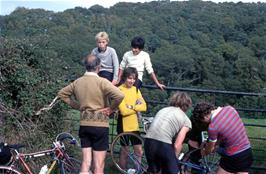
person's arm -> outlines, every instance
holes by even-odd
[[[161,89],[159,90],[164,90],[164,89],[166,86],[165,85],[160,83],[157,78],[154,72],[153,71],[150,75],[152,80],[153,80],[157,87]]]
[[[138,90],[137,95],[137,99],[134,110],[138,112],[143,112],[147,110],[147,105],[144,99],[143,98],[140,90]]]
[[[118,106],[120,112],[122,116],[126,116],[134,114],[136,114],[136,110],[135,112],[134,107],[135,106],[127,104],[124,99],[120,104],[119,107]]]
[[[72,99],[71,98],[72,94],[73,96],[74,86],[74,82],[69,85],[65,87],[58,92],[58,97],[73,108],[79,110],[80,108],[80,107],[79,103],[75,101]]]
[[[128,53],[125,53],[119,66],[118,79],[117,83],[119,83],[121,80],[122,75],[124,70],[127,65],[127,58],[126,54]]]
[[[147,69],[148,75],[149,73],[152,80],[153,80],[156,85],[160,90],[164,90],[165,86],[166,85],[161,84],[158,80],[156,76],[152,67],[152,65],[149,54],[147,53],[145,58],[144,60],[144,64],[146,71]]]
[[[202,148],[201,153],[202,157],[203,156],[207,155],[213,152],[214,151],[216,142],[207,142],[204,148]]]
[[[105,86],[102,87],[103,90],[104,88],[104,93],[106,97],[110,98],[111,100],[110,106],[109,106],[112,111],[113,111],[118,108],[119,105],[122,101],[124,97],[124,94],[120,91],[121,90],[112,84],[112,83],[105,79],[102,79],[105,81],[101,84]]]
[[[118,79],[117,84],[119,84],[120,83],[123,72],[123,69],[119,68]]]
[[[202,156],[208,155],[209,154],[213,152],[215,148],[216,143],[218,139],[218,132],[212,124],[210,126],[209,124],[208,131],[208,141],[205,145],[204,148],[202,148],[201,152]]]
[[[185,138],[187,133],[190,129],[189,127],[184,127],[186,126],[182,127],[177,136],[175,141],[174,146],[176,155],[177,157],[180,153],[182,149],[183,142]]]
[[[113,77],[112,84],[115,85],[118,83],[119,75],[119,64],[118,57],[115,50],[113,49],[111,56],[112,57],[113,67],[113,72],[114,70],[113,75]]]

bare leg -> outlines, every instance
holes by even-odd
[[[122,169],[126,169],[126,167],[128,159],[129,147],[127,146],[121,146],[120,151],[119,163]]]
[[[134,145],[133,148],[134,148],[134,152],[136,155],[140,165],[141,163],[143,153],[142,146],[143,145]]]
[[[106,155],[106,151],[93,151],[93,158],[94,174],[104,174],[105,159]]]
[[[217,174],[233,174],[231,173],[226,171],[219,166],[217,170]]]
[[[85,173],[89,172],[89,171],[91,165],[91,161],[92,155],[91,148],[82,148],[82,162],[80,171],[81,173]]]

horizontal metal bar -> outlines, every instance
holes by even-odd
[[[240,108],[236,108],[236,110],[246,112],[262,112],[262,113],[266,112],[266,109],[252,109]],[[167,102],[163,102],[152,100],[146,100],[147,103],[156,104],[167,105]]]
[[[256,127],[266,127],[266,125],[256,124],[249,124],[248,123],[244,124],[245,126]],[[265,140],[266,140],[266,139],[265,138]]]
[[[209,93],[222,94],[235,95],[252,96],[264,96],[265,98],[266,94],[266,93],[254,93],[242,92],[228,91],[218,90],[202,89],[189,88],[173,87],[166,87],[165,90],[176,90],[181,91],[194,92]],[[158,89],[158,87],[154,85],[142,85],[142,87],[150,89]]]
[[[266,170],[266,167],[252,166],[251,165],[251,169],[254,170]]]

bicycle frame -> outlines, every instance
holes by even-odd
[[[62,163],[68,166],[71,170],[75,168],[75,164],[72,162],[73,158],[69,157],[67,153],[65,153],[65,146],[63,142],[65,140],[70,140],[70,144],[72,144],[76,145],[77,143],[76,139],[70,134],[64,132],[57,135],[56,140],[53,144],[53,148],[41,151],[30,153],[19,153],[17,149],[13,148],[11,148],[12,158],[12,162],[8,165],[13,169],[17,169],[16,164],[20,167],[22,167],[26,170],[27,174],[33,174],[33,173],[29,165],[27,164],[26,159],[32,159],[41,157],[46,156],[51,156],[52,160],[50,161],[51,163],[50,167],[48,169],[48,174],[52,173],[51,172],[54,168],[56,163],[59,165],[60,173],[64,174],[64,167],[62,167]]]
[[[38,158],[44,156],[48,156],[55,155],[54,159],[52,160],[53,162],[48,171],[48,174],[52,171],[54,167],[56,162],[58,162],[58,159],[65,157],[63,158],[67,157],[66,156],[62,149],[65,148],[59,144],[61,143],[54,143],[54,147],[55,148],[42,151],[31,153],[19,153],[17,150],[13,149],[12,151],[13,155],[15,153],[14,157],[12,158],[14,159],[10,166],[13,168],[15,167],[15,162],[18,161],[19,161],[19,165],[24,167],[28,174],[33,174],[33,173],[29,166],[26,162],[25,159]]]
[[[129,153],[128,156],[133,162],[134,160],[134,162],[137,167],[137,172],[136,170],[134,174],[143,174],[141,173],[146,172],[145,168],[141,162],[140,162],[136,156],[138,156],[134,153]]]
[[[195,170],[199,172],[198,174],[207,174],[208,173],[208,169],[203,166],[189,162],[186,162],[178,161],[178,164],[179,166],[184,165],[182,166],[187,167]]]

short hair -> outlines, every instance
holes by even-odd
[[[169,104],[170,106],[179,107],[182,111],[186,112],[187,111],[190,106],[191,108],[192,102],[192,101],[190,97],[189,97],[187,93],[183,92],[177,92],[173,94],[170,98]]]
[[[97,42],[99,39],[103,39],[107,41],[108,43],[109,41],[109,37],[107,33],[105,32],[100,32],[96,34],[95,39]]]
[[[135,79],[138,79],[138,73],[136,68],[132,67],[128,67],[124,69],[121,79],[123,83],[124,83],[129,76],[134,74],[135,75]]]
[[[100,58],[96,57],[95,55],[87,54],[86,54],[84,58],[84,62],[86,69],[88,72],[92,72],[96,71],[97,67],[100,66],[101,62]]]
[[[134,48],[138,48],[142,50],[143,48],[144,50],[145,41],[142,37],[138,36],[137,36],[133,38],[131,42],[131,47]]]
[[[212,110],[214,110],[216,107],[211,103],[205,102],[201,102],[199,103],[195,106],[193,111],[192,114],[192,118],[191,116],[192,120],[196,123],[197,122],[202,122],[202,121],[206,115],[210,114]]]

